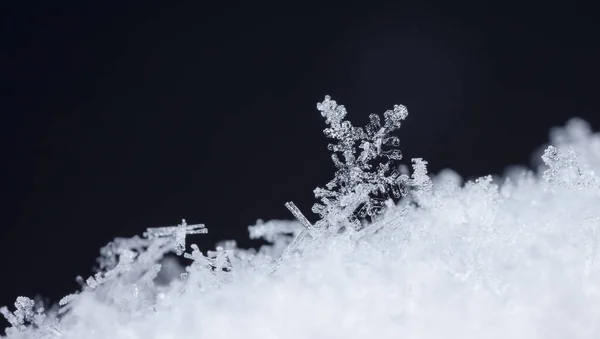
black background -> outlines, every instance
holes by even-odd
[[[434,173],[449,166],[468,178],[501,171],[509,164],[529,164],[531,152],[547,141],[548,129],[578,115],[600,128],[597,104],[600,51],[598,16],[590,4],[567,1],[554,8],[547,2],[502,2],[496,6],[480,2],[402,3],[288,3],[173,1],[135,3],[131,1],[4,1],[0,13],[0,71],[2,144],[3,196],[0,236],[0,304],[11,304],[16,296],[41,294],[54,301],[77,288],[75,275],[89,275],[100,247],[115,237],[141,234],[146,227],[173,225],[185,217],[189,223],[206,223],[210,234],[192,238],[206,250],[222,239],[236,239],[242,246],[251,246],[245,229],[259,218],[292,218],[282,204],[291,199],[311,218],[312,189],[327,182],[334,172],[321,131],[325,125],[314,105],[327,94],[346,106],[355,125],[365,125],[368,113],[380,113],[396,104],[405,104],[411,113],[399,132],[406,164],[411,157],[425,157]]]

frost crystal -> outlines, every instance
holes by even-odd
[[[337,170],[333,179],[323,188],[314,189],[315,197],[322,201],[313,206],[312,211],[322,218],[315,224],[319,228],[344,228],[348,222],[356,229],[361,229],[360,219],[367,217],[374,219],[384,211],[386,201],[392,197],[399,198],[407,193],[405,189],[409,178],[398,171],[396,161],[403,159],[399,148],[399,139],[389,134],[398,129],[409,113],[403,105],[395,105],[393,109],[385,112],[383,126],[378,115],[374,114],[369,115],[370,122],[365,128],[355,127],[348,121],[344,120],[346,111],[343,105],[339,105],[327,95],[324,101],[316,105],[329,126],[324,131],[325,135],[336,142],[328,145],[328,149],[333,152],[332,159]]]
[[[59,306],[64,306],[66,305],[74,299],[76,298],[77,294],[70,294],[62,298],[61,299],[59,302]]]
[[[151,239],[161,237],[171,237],[175,239],[176,245],[176,251],[177,255],[182,255],[185,250],[185,243],[186,235],[195,234],[203,234],[207,233],[207,230],[203,224],[191,225],[187,225],[187,224],[184,218],[181,224],[177,226],[164,227],[148,228],[146,233],[144,234],[147,238]]]
[[[312,225],[293,202],[287,202],[285,205],[292,214],[307,230],[311,230],[313,227]]]
[[[19,329],[24,331],[26,328],[26,323],[33,321],[35,314],[34,308],[35,304],[33,300],[26,297],[18,297],[14,305],[16,309],[11,315],[6,308],[0,309],[0,313],[2,313],[11,324],[13,326]]]
[[[0,312],[8,321],[13,327],[7,330],[7,334],[16,334],[14,330],[22,332],[27,331],[29,327],[34,328],[38,330],[42,338],[55,338],[61,335],[61,334],[57,320],[53,318],[48,318],[44,313],[44,308],[40,306],[36,306],[36,302],[29,298],[20,296],[16,299],[15,306],[16,310],[11,314],[6,307],[1,307]]]

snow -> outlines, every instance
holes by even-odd
[[[5,331],[8,338],[80,338],[91,339],[178,338],[506,338],[600,338],[600,279],[598,243],[600,236],[600,136],[579,118],[551,131],[550,143],[537,170],[514,169],[497,181],[488,176],[464,183],[458,174],[448,169],[434,176],[427,173],[426,161],[414,158],[411,176],[397,168],[400,153],[392,150],[399,143],[386,134],[398,128],[407,113],[403,105],[385,113],[385,128],[373,116],[367,133],[344,121],[345,110],[328,97],[318,106],[330,127],[329,135],[340,142],[330,150],[342,153],[344,161],[337,159],[338,170],[331,185],[316,192],[321,201],[317,221],[312,224],[291,201],[287,206],[299,221],[271,220],[248,227],[251,238],[261,237],[272,244],[257,251],[240,249],[231,240],[204,254],[194,245],[183,256],[191,262],[185,269],[160,264],[167,253],[184,251],[187,233],[204,233],[204,225],[182,225],[151,230],[143,237],[116,240],[102,249],[101,270],[80,291],[64,298],[57,307],[44,311],[29,298],[18,297],[15,311],[0,309],[12,326]],[[367,204],[368,214],[360,209]]]

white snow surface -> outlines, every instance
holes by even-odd
[[[572,119],[564,127],[551,130],[550,144],[535,171],[513,167],[503,178],[484,177],[466,184],[454,171],[446,170],[435,176],[427,175],[424,161],[415,160],[409,192],[373,222],[363,222],[364,228],[333,232],[315,228],[309,233],[299,222],[278,220],[257,223],[249,228],[251,238],[263,237],[274,244],[256,251],[237,248],[234,242],[224,242],[214,252],[202,253],[192,244],[192,251],[184,254],[190,264],[180,277],[176,262],[163,260],[165,254],[182,248],[181,238],[161,237],[118,239],[102,250],[101,271],[82,285],[81,291],[66,297],[59,305],[44,311],[23,296],[17,300],[16,310],[3,308],[2,312],[13,325],[2,338],[126,339],[149,338],[171,339],[204,338],[416,338],[420,339],[439,338],[600,338],[600,177],[600,134],[594,134],[584,120]],[[191,229],[184,223],[173,230]]]

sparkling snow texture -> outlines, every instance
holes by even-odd
[[[251,239],[262,237],[273,244],[257,251],[240,249],[231,241],[220,244],[215,251],[202,254],[195,245],[184,256],[191,263],[180,276],[176,262],[163,260],[165,254],[184,250],[186,233],[205,233],[204,225],[182,225],[171,228],[149,229],[144,238],[117,239],[102,250],[101,272],[83,282],[81,291],[62,299],[60,304],[45,312],[29,298],[19,297],[13,309],[0,309],[12,325],[6,332],[8,338],[122,339],[251,338],[542,338],[600,338],[600,177],[600,134],[593,134],[585,121],[572,118],[565,127],[551,130],[551,145],[546,149],[536,172],[512,168],[503,179],[482,178],[463,184],[459,175],[449,170],[429,177],[424,160],[413,159],[413,170],[395,169],[401,153],[393,150],[399,140],[388,136],[408,114],[402,105],[386,112],[383,127],[375,116],[365,130],[355,128],[343,120],[345,111],[328,97],[317,106],[330,125],[326,134],[340,142],[329,149],[342,155],[344,159],[334,158],[338,170],[331,186],[314,191],[321,202],[314,209],[320,218],[313,224],[291,202],[287,205],[300,222],[272,220],[249,227]]]

